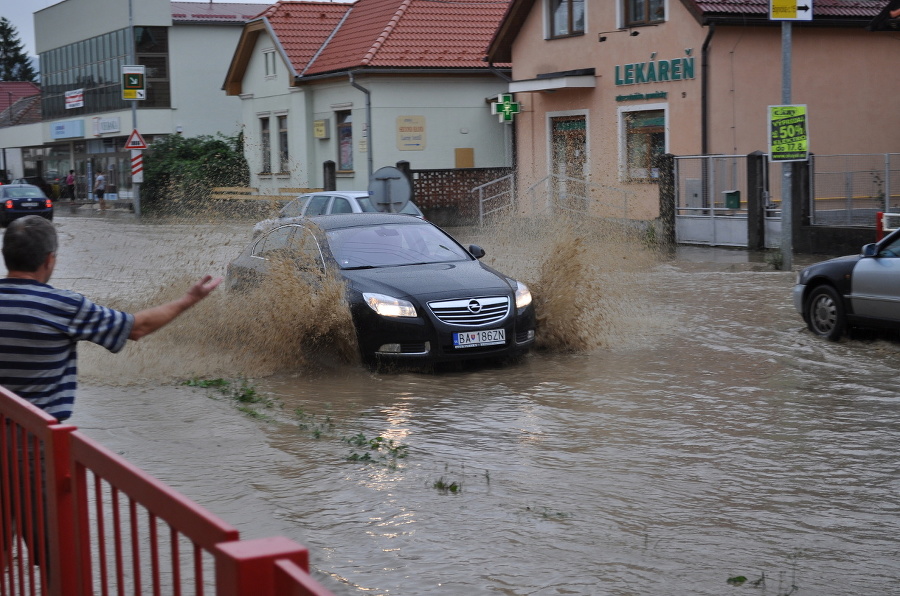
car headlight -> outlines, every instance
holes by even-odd
[[[532,296],[528,287],[523,283],[516,281],[516,289],[515,294],[516,308],[520,309],[525,307],[532,303]]]
[[[380,315],[388,317],[416,317],[417,313],[415,308],[412,303],[386,295],[375,293],[363,293],[363,297],[367,305]]]

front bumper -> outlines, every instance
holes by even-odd
[[[510,357],[527,352],[535,342],[536,317],[532,306],[521,309],[495,325],[478,328],[446,325],[425,315],[414,318],[384,317],[377,314],[363,303],[352,308],[361,354],[366,361],[374,359],[413,362],[441,362]],[[483,329],[505,329],[505,344],[495,345],[460,348],[454,346],[453,333]]]

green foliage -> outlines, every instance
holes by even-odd
[[[15,81],[36,82],[37,76],[30,59],[26,53],[14,25],[6,17],[0,17],[0,81]]]
[[[457,494],[462,492],[462,483],[460,482],[446,480],[443,476],[433,483],[433,488],[434,488],[443,494]]]
[[[243,135],[228,137],[221,134],[215,137],[207,136],[188,138],[177,135],[171,135],[154,142],[144,154],[144,167],[145,181],[141,190],[142,206],[151,211],[159,213],[169,213],[200,209],[207,205],[213,187],[244,186],[249,185],[249,168],[243,153]]]
[[[360,454],[353,450],[347,458],[348,461],[363,462],[379,462],[394,470],[398,465],[397,460],[404,458],[408,455],[408,445],[397,444],[391,439],[387,439],[381,436],[369,439],[362,432],[348,438],[342,440],[354,447],[361,448],[367,450]]]

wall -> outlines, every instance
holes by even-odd
[[[522,103],[523,112],[516,117],[518,154],[519,188],[526,189],[550,174],[549,115],[586,114],[588,141],[587,181],[633,191],[637,205],[631,217],[645,220],[658,216],[658,189],[655,183],[634,184],[622,180],[623,132],[620,111],[658,103],[666,109],[666,151],[676,155],[699,155],[703,150],[702,89],[702,47],[709,33],[678,1],[667,2],[668,21],[658,25],[618,31],[618,2],[588,3],[585,35],[553,40],[544,40],[544,2],[537,0],[513,44],[513,80],[522,82],[543,74],[595,67],[595,88],[516,93],[515,100]],[[889,34],[855,30],[793,26],[793,103],[807,103],[810,116],[810,145],[813,153],[879,153],[900,151],[900,122],[882,116],[885,100],[900,93],[900,78],[889,76],[896,40]],[[768,149],[767,106],[781,104],[781,26],[764,27],[717,27],[710,43],[709,82],[709,153],[742,154]],[[624,66],[677,58],[693,58],[694,78],[627,85],[620,84]],[[623,98],[632,94],[651,94],[666,93],[664,98]]]
[[[146,26],[170,26],[172,22],[171,13],[171,3],[167,0],[64,0],[34,13],[36,49],[39,54],[46,51],[111,31],[129,27],[129,5],[130,3],[134,24]]]
[[[182,128],[184,137],[193,137],[221,133],[229,137],[237,134],[241,128],[241,107],[239,98],[227,96],[222,87],[231,57],[241,33],[241,26],[176,25],[169,30],[169,64],[172,92],[173,126],[161,132],[171,134],[177,126]]]

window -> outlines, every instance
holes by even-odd
[[[661,22],[665,20],[665,0],[624,0],[625,4],[625,27]]]
[[[260,118],[260,141],[262,157],[261,172],[266,173],[271,172],[271,145],[270,120],[267,116],[263,118]]]
[[[353,149],[352,126],[352,115],[350,110],[336,112],[337,131],[338,143],[338,171],[353,171]]]
[[[263,52],[265,71],[265,75],[268,79],[276,76],[276,55],[274,49],[270,49]]]
[[[576,35],[584,34],[584,0],[549,0],[550,24],[550,38]]]
[[[652,182],[658,179],[659,173],[656,164],[657,157],[665,153],[666,148],[665,127],[665,110],[660,109],[625,112],[623,118],[625,137],[625,166],[627,179],[634,181]]]
[[[281,172],[290,172],[289,157],[288,139],[287,116],[285,115],[279,115],[278,120],[279,156],[280,163],[279,170]]]

